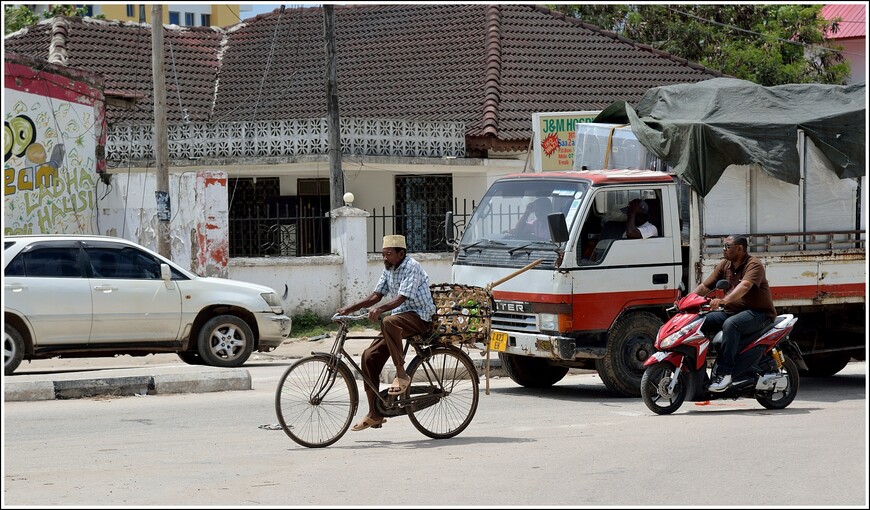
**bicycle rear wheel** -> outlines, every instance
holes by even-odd
[[[332,358],[324,355],[315,355],[301,359],[288,368],[279,381],[275,398],[275,408],[280,425],[286,434],[298,444],[309,448],[325,447],[334,443],[346,433],[356,412],[359,402],[357,385],[348,367],[340,361],[331,368]]]
[[[461,350],[451,346],[438,346],[430,349],[422,356],[415,357],[409,366],[408,373],[411,378],[411,383],[405,397],[411,400],[421,400],[420,404],[411,404],[408,410],[408,415],[415,428],[425,435],[435,439],[443,439],[453,437],[462,432],[470,423],[476,411],[479,397],[478,388],[478,374],[470,358]],[[431,400],[427,401],[426,396],[430,396]]]

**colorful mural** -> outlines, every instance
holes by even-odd
[[[97,172],[104,170],[105,161],[97,159],[98,148],[105,145],[105,105],[101,89],[74,77],[50,72],[54,66],[44,64],[38,68],[7,61],[5,66],[4,97],[4,235],[49,233],[84,234],[95,233],[96,195]]]

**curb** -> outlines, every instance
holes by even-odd
[[[163,374],[147,376],[114,377],[49,381],[5,382],[4,389],[4,402],[83,398],[102,396],[123,396],[192,393],[239,390],[252,390],[252,383],[250,374],[247,369],[230,368],[214,371],[202,371],[186,374]]]

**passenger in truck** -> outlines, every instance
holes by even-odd
[[[624,238],[633,239],[644,239],[658,236],[658,229],[654,224],[649,221],[649,208],[646,200],[635,199],[630,201],[628,206],[622,208],[621,211],[627,215],[627,219]]]

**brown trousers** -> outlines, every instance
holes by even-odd
[[[423,321],[415,312],[405,312],[400,314],[388,315],[381,320],[381,332],[368,348],[363,351],[361,367],[365,375],[379,388],[380,374],[388,359],[392,356],[395,364],[404,366],[404,360],[402,354],[402,339],[412,336],[419,333],[425,334],[430,332],[432,323]],[[371,409],[375,398],[375,393],[366,384],[365,389]],[[391,352],[390,343],[394,346],[395,352]]]

